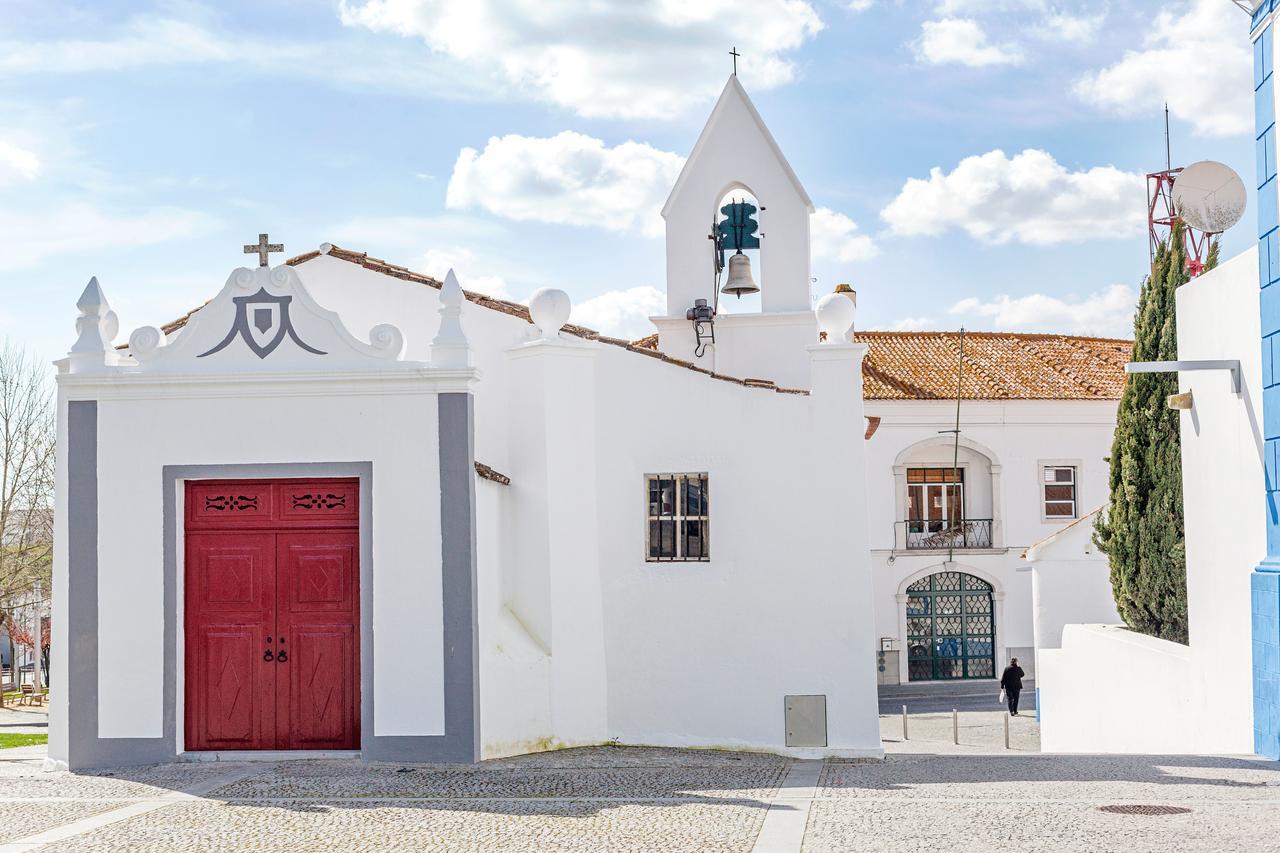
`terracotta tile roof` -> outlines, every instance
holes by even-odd
[[[1050,334],[972,332],[965,334],[965,365],[962,390],[965,399],[1008,400],[1113,400],[1119,398],[1125,381],[1124,364],[1131,359],[1132,341]],[[957,332],[888,332],[868,331],[855,333],[855,338],[870,345],[864,364],[864,398],[876,400],[955,399],[959,348]]]

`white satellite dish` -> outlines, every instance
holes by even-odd
[[[1214,161],[1200,161],[1184,168],[1174,181],[1173,198],[1175,211],[1190,227],[1210,235],[1224,232],[1239,222],[1246,209],[1246,191],[1242,180],[1236,172],[1224,164]]]

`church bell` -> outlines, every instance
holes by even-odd
[[[727,279],[721,290],[723,294],[736,296],[740,298],[744,295],[758,293],[760,289],[752,277],[750,259],[739,250],[729,258]]]

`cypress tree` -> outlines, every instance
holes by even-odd
[[[1133,630],[1180,643],[1188,643],[1184,525],[1178,412],[1168,409],[1165,398],[1178,392],[1177,373],[1129,375],[1119,405],[1110,461],[1109,504],[1096,524],[1095,543],[1109,558],[1111,579],[1116,606],[1125,623]],[[1143,283],[1135,316],[1133,361],[1177,360],[1175,289],[1189,280],[1185,265],[1183,225],[1177,222],[1166,245],[1159,246],[1149,277]],[[1218,248],[1216,243],[1211,247],[1206,268],[1217,265]]]

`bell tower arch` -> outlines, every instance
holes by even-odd
[[[805,346],[818,342],[810,293],[810,219],[814,205],[736,76],[730,76],[662,210],[666,232],[666,315],[652,318],[659,331],[659,346],[663,351],[713,370],[746,378],[770,379],[783,385],[807,387],[809,368]],[[716,308],[715,343],[700,348],[687,314],[700,299]],[[752,282],[760,289],[757,297],[750,287]]]

